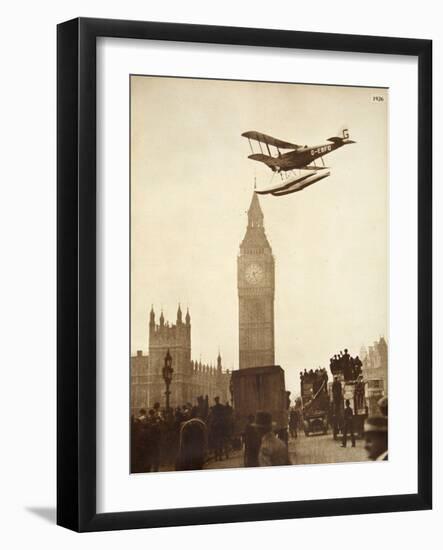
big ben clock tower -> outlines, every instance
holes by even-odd
[[[263,223],[264,217],[255,191],[248,212],[248,224],[245,236],[240,246],[240,253],[238,257],[239,330],[239,365],[240,369],[274,364],[274,281],[275,263],[271,248],[266,236]]]

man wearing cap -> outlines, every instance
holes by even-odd
[[[215,405],[211,409],[209,422],[212,442],[214,447],[215,459],[217,461],[223,460],[223,452],[225,436],[225,428],[226,420],[225,407],[220,402],[219,396],[214,397]]]
[[[368,454],[368,459],[376,461],[388,461],[388,431],[387,416],[378,416],[368,417],[364,424],[365,442],[365,449]]]
[[[354,430],[354,414],[352,409],[350,406],[350,400],[346,398],[345,404],[346,406],[344,410],[344,421],[342,433],[343,433],[342,443],[342,447],[346,447],[347,443],[347,437],[349,433],[351,437],[352,448],[356,446]]]
[[[259,466],[272,466],[291,465],[287,447],[281,440],[277,438],[273,430],[275,423],[272,422],[272,415],[268,412],[263,411],[261,412],[257,412],[256,417],[255,426],[262,437],[258,458]]]
[[[334,378],[332,385],[333,403],[338,404],[343,401],[341,400],[343,399],[342,394],[342,386],[340,381],[339,380],[337,375],[335,375]]]
[[[254,416],[249,414],[248,418],[248,422],[245,428],[244,435],[244,467],[255,467],[259,466],[258,459],[259,452],[261,444],[261,437],[254,421]]]

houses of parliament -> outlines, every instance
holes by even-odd
[[[211,403],[216,395],[224,402],[230,400],[229,388],[230,378],[229,370],[224,371],[222,367],[222,359],[219,352],[215,365],[203,364],[199,361],[191,361],[191,318],[188,310],[183,321],[181,308],[179,304],[175,325],[165,321],[162,311],[157,325],[154,311],[151,307],[149,326],[149,354],[145,355],[139,350],[136,355],[131,357],[131,413],[136,414],[139,409],[151,407],[157,402],[163,406],[165,401],[165,384],[162,373],[165,358],[168,349],[172,358],[172,366],[174,370],[170,390],[170,403],[173,407],[196,402],[198,396],[208,396]]]
[[[162,374],[165,356],[169,348],[172,358],[173,376],[170,388],[170,403],[172,407],[180,406],[188,402],[194,403],[198,396],[208,396],[211,403],[216,395],[223,403],[230,400],[230,370],[223,370],[220,351],[214,365],[203,364],[191,359],[191,317],[188,310],[184,318],[179,304],[175,324],[166,322],[162,311],[157,324],[154,311],[151,307],[148,331],[148,356],[139,351],[131,359],[131,411],[134,415],[139,409],[151,407],[157,402],[163,405],[165,401],[165,384]],[[253,193],[248,213],[248,221],[245,235],[240,245],[240,251],[237,258],[237,282],[239,313],[239,369],[274,364],[274,305],[275,283],[275,261],[264,229],[264,218],[257,195]]]

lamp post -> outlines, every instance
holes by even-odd
[[[229,390],[231,398],[231,406],[234,406],[234,386],[232,376],[232,374],[231,373],[229,384]]]
[[[172,367],[172,358],[168,349],[166,355],[164,359],[164,366],[162,372],[163,377],[166,387],[166,393],[165,391],[166,399],[166,412],[169,413],[170,406],[169,402],[170,402],[170,392],[169,388],[172,380],[172,376],[174,371]]]

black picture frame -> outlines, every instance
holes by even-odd
[[[57,34],[57,141],[57,272],[57,365],[57,524],[79,532],[296,518],[431,509],[432,502],[432,206],[432,42],[428,40],[335,34],[152,22],[79,18],[59,24]],[[97,37],[107,37],[233,45],[240,45],[416,56],[418,60],[418,295],[418,490],[416,494],[235,505],[112,513],[96,513],[96,252],[96,41]]]

